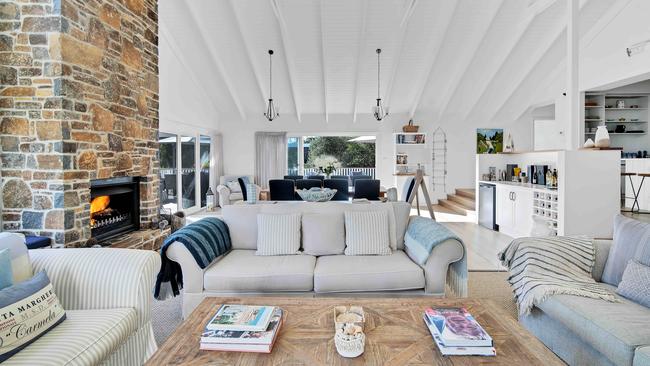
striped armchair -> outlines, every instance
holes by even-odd
[[[44,249],[28,251],[34,273],[45,270],[67,315],[67,319],[30,345],[6,361],[3,365],[43,365],[47,364],[114,365],[143,365],[157,348],[152,332],[151,317],[152,291],[156,273],[160,267],[160,256],[157,252],[131,249],[85,248],[81,249]]]

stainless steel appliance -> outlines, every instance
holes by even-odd
[[[494,184],[482,183],[479,186],[479,224],[491,230],[498,230],[498,226],[496,223],[496,187]]]

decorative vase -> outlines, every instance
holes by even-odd
[[[595,145],[594,141],[590,138],[584,143],[583,147],[586,148],[593,148]]]
[[[598,126],[595,136],[595,146],[599,148],[605,148],[610,146],[610,139],[608,131],[606,127],[607,126]]]

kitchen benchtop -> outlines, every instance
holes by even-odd
[[[491,184],[498,185],[502,185],[513,186],[532,189],[544,190],[553,192],[557,192],[557,188],[549,188],[545,186],[530,184],[532,183],[507,182],[509,181],[488,181],[480,180],[479,183]]]

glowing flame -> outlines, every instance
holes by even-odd
[[[93,217],[95,213],[100,212],[106,209],[109,205],[110,201],[110,197],[108,196],[99,196],[93,199],[92,198],[90,210],[91,214],[91,226],[94,226],[95,221]]]

